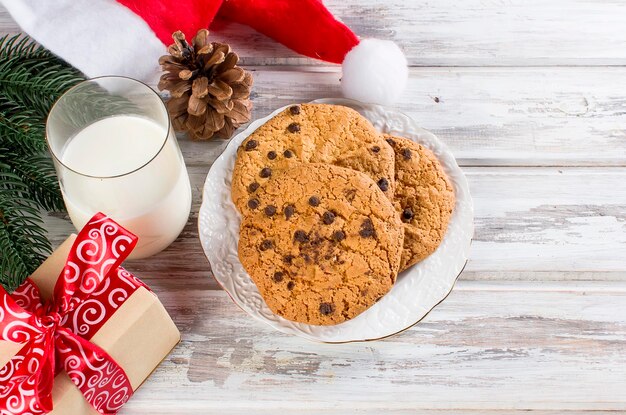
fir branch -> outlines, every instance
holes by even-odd
[[[52,163],[46,151],[45,136],[45,119],[54,102],[70,87],[83,80],[79,72],[25,36],[0,37],[0,284],[10,291],[14,289],[39,266],[51,249],[41,218],[41,209],[52,210],[63,210],[63,203]]]
[[[14,57],[0,63],[0,88],[7,97],[25,108],[32,108],[37,114],[45,116],[56,99],[66,90],[75,84],[81,79],[72,71],[68,71],[60,64],[49,64],[44,61],[34,64],[26,59],[21,59]]]
[[[62,61],[51,53],[33,43],[29,38],[18,35],[10,38],[6,37],[0,38],[0,89],[7,98],[26,108],[31,108],[38,114],[45,117],[49,111],[52,104],[59,97],[70,87],[83,80],[80,72]]]
[[[4,59],[10,55],[31,56],[33,57],[41,55],[45,50],[44,48],[31,41],[28,36],[15,36],[5,35],[0,38],[0,59]]]
[[[42,138],[45,134],[44,118],[35,113],[33,110],[21,107],[17,104],[11,101],[0,93],[0,147],[4,147],[17,154],[24,155],[29,155],[38,154],[46,151],[46,143]]]
[[[16,55],[32,57],[42,56],[48,54],[44,48],[34,42],[27,36],[11,36],[7,34],[0,38],[0,59],[8,57],[10,55]]]
[[[28,194],[41,208],[51,211],[62,211],[65,209],[54,167],[50,158],[42,154],[29,156],[12,158],[7,163],[11,168],[11,172],[18,176],[28,189]]]
[[[3,286],[10,292],[19,286],[27,276],[32,273],[51,251],[51,246],[46,237],[39,211],[37,205],[29,196],[29,189],[15,174],[11,173],[8,165],[0,163],[0,277]]]

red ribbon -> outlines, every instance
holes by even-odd
[[[10,295],[0,287],[0,339],[25,345],[0,371],[0,414],[43,414],[52,411],[52,389],[55,375],[64,370],[87,400],[101,414],[115,414],[134,392],[124,370],[103,349],[89,341],[121,304],[144,284],[119,266],[136,245],[138,238],[104,215],[98,212],[78,235],[55,286],[53,297],[44,302],[37,287],[29,279]]]

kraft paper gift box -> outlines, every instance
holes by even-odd
[[[89,341],[103,348],[124,370],[130,381],[133,390],[136,390],[168,354],[180,340],[180,334],[170,317],[156,296],[144,287],[140,287],[116,310]],[[81,392],[72,382],[65,372],[60,372],[55,378],[52,394],[54,407],[51,415],[95,415],[99,414],[85,399]],[[62,270],[76,236],[72,235],[29,277],[38,287],[43,299],[51,298],[57,278]],[[0,369],[21,349],[23,345],[0,340]]]

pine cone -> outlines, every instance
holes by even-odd
[[[158,61],[165,72],[161,77],[158,86],[159,90],[169,90],[171,97],[166,104],[175,131],[187,131],[192,139],[205,140],[215,136],[230,138],[235,130],[242,124],[250,120],[251,102],[249,98],[253,79],[250,73],[237,66],[238,57],[227,44],[208,41],[209,30],[201,29],[193,39],[192,46],[188,44],[183,33],[177,30],[172,36],[175,42],[168,49],[169,55],[162,56]]]

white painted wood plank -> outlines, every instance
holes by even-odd
[[[624,22],[626,2],[611,0],[467,0],[445,1],[412,0],[326,0],[325,4],[339,18],[345,22],[360,36],[394,40],[404,49],[411,65],[428,66],[442,66],[617,65],[626,65],[626,26]],[[300,57],[286,48],[246,27],[231,24],[213,31],[214,38],[232,44],[247,65],[306,64],[319,64],[314,60]],[[5,10],[0,9],[0,31],[17,31]]]
[[[12,18],[6,10],[3,5],[0,5],[0,34],[16,34],[21,32],[21,30],[17,24]]]
[[[380,341],[339,345],[324,345],[281,334],[251,319],[236,307],[223,291],[159,292],[160,297],[183,332],[183,341],[146,383],[125,408],[123,414],[164,413],[256,413],[270,408],[296,412],[302,409],[313,412],[338,414],[349,412],[380,413],[389,410],[407,414],[409,410],[436,409],[449,413],[461,409],[506,413],[510,410],[603,410],[626,411],[626,396],[623,392],[626,378],[626,286],[622,283],[559,284],[553,287],[527,283],[501,284],[460,282],[452,294],[421,323],[400,335]]]
[[[194,189],[194,212],[180,238],[166,251],[151,259],[128,263],[160,296],[183,332],[183,341],[124,409],[121,414],[232,413],[274,414],[278,411],[317,414],[369,413],[498,414],[624,413],[626,409],[626,285],[626,195],[625,168],[466,168],[476,205],[476,234],[471,260],[455,292],[420,325],[396,337],[366,344],[321,345],[282,335],[254,321],[234,306],[223,291],[217,291],[197,239],[196,222],[200,191],[207,169],[224,144],[182,142]],[[410,85],[398,108],[419,120],[448,143],[464,166],[626,166],[624,68],[424,68],[412,69]],[[626,65],[625,2],[608,0],[504,0],[427,1],[327,0],[328,7],[362,35],[397,40],[414,66]],[[336,68],[256,68],[255,119],[286,103],[338,95]],[[245,28],[230,25],[215,36],[232,44],[248,65],[318,65]],[[51,216],[46,220],[52,239],[58,243],[71,229],[70,223]],[[0,6],[0,33],[16,33],[19,29]],[[555,280],[551,283],[475,281],[490,280]],[[562,280],[597,280],[614,282],[570,282]]]
[[[469,262],[461,278],[467,280],[626,280],[626,170],[622,168],[466,168],[475,207],[475,221],[476,229]],[[218,287],[210,276],[210,270],[198,240],[196,224],[202,186],[208,166],[189,167],[194,198],[191,217],[182,234],[169,249],[150,259],[130,262],[128,267],[157,286],[172,289],[214,289]],[[59,243],[72,229],[70,223],[50,216],[45,222],[55,243]]]
[[[396,107],[419,121],[421,125],[437,133],[453,150],[462,165],[626,165],[626,84],[622,81],[626,76],[626,68],[585,68],[413,68],[407,90]],[[333,68],[286,68],[294,70],[265,70],[258,67],[249,69],[255,70],[255,85],[253,93],[255,106],[253,118],[266,115],[278,107],[291,102],[304,102],[317,98],[339,96],[339,73]],[[211,156],[206,154],[205,143],[189,143],[184,147],[187,163],[204,163]],[[8,21],[1,20],[8,15],[0,13],[0,27],[15,30]],[[597,8],[606,7],[613,3],[597,2]]]
[[[412,68],[407,90],[395,107],[415,119],[421,126],[434,132],[452,149],[460,164],[477,166],[486,165],[626,165],[626,68]],[[338,72],[257,70],[255,74],[253,119],[265,116],[277,108],[295,102],[304,102],[319,98],[340,96]],[[182,147],[188,164],[204,164],[212,157],[207,155],[206,143],[188,142]]]
[[[471,190],[475,204],[476,230],[470,262],[466,268],[470,271],[508,270],[543,271],[594,271],[600,268],[605,271],[626,272],[624,257],[626,246],[626,169],[594,169],[590,168],[570,169],[537,169],[529,168],[497,169],[474,169],[469,173]]]
[[[591,1],[585,0],[470,0],[448,1],[410,0],[328,0],[324,2],[335,15],[346,23],[361,37],[373,37],[393,40],[403,48],[411,65],[425,66],[509,66],[550,65],[622,65],[626,63],[626,28],[623,23],[626,12],[626,4],[620,1],[602,0]],[[213,33],[217,38],[232,42],[234,46],[250,52],[244,55],[246,64],[310,64],[316,62],[298,57],[293,52],[240,25],[233,25],[222,32]]]

